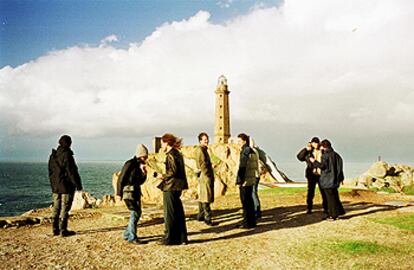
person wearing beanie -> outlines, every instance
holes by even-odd
[[[117,196],[122,199],[127,207],[130,211],[130,217],[128,225],[124,233],[123,238],[130,243],[135,244],[141,244],[145,243],[137,238],[137,225],[142,213],[141,204],[141,186],[146,180],[147,176],[146,163],[148,156],[148,149],[142,144],[138,144],[133,158],[125,162],[120,175],[117,188]]]
[[[321,171],[319,168],[315,168],[311,162],[310,163],[310,158],[313,158],[320,162],[321,162],[322,152],[320,149],[320,141],[318,137],[313,137],[308,143],[306,147],[301,150],[297,155],[298,161],[306,162],[307,166],[305,172],[305,176],[307,179],[307,201],[306,199],[307,207],[307,214],[311,214],[313,209],[313,200],[315,192],[316,185],[318,185],[322,198],[322,206],[325,215],[328,211],[326,197],[323,191],[320,186],[319,180],[320,180]]]
[[[81,191],[82,189],[81,179],[78,170],[77,166],[73,157],[73,153],[70,147],[72,143],[71,137],[67,135],[63,135],[59,140],[59,145],[57,149],[52,149],[52,152],[49,158],[48,166],[49,178],[53,195],[52,225],[53,229],[53,235],[56,236],[60,234],[62,237],[73,235],[76,233],[67,229],[69,214],[72,204],[75,190]]]

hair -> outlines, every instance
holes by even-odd
[[[325,139],[321,142],[321,146],[325,148],[331,148],[331,142],[329,140]]]
[[[244,141],[245,141],[248,146],[249,146],[249,140],[250,142],[249,137],[249,136],[244,133],[241,133],[236,137],[240,138]]]
[[[72,143],[71,137],[68,135],[65,135],[61,136],[61,137],[58,142],[60,146],[65,147],[70,147]]]
[[[166,143],[170,146],[177,149],[181,148],[182,144],[182,138],[179,138],[169,133],[165,133],[161,138],[162,142]]]
[[[204,136],[208,138],[207,139],[209,138],[208,134],[205,132],[201,132],[198,136],[198,140],[201,141]]]
[[[313,137],[310,142],[313,143],[318,143],[319,144],[320,143],[320,139],[317,137]]]

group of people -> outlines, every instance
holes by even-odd
[[[322,199],[323,215],[323,219],[327,219],[336,220],[340,215],[344,215],[345,213],[344,209],[339,197],[338,188],[344,179],[343,168],[343,162],[341,157],[333,148],[330,141],[326,139],[321,141],[318,137],[313,137],[306,147],[301,150],[297,155],[298,160],[308,163],[304,174],[306,175],[308,187],[307,192],[307,214],[312,214],[313,206],[313,201],[316,185],[318,185]]]
[[[163,202],[165,234],[159,243],[163,245],[179,245],[188,243],[187,229],[184,208],[180,197],[182,193],[188,186],[183,155],[180,151],[182,140],[172,134],[166,133],[161,138],[161,147],[166,155],[165,164],[165,174],[154,172],[153,176],[160,183],[156,186],[163,192]],[[323,140],[320,144],[319,139],[315,137],[297,156],[299,160],[307,162],[306,176],[308,180],[307,213],[312,213],[312,205],[316,184],[319,185],[323,200],[324,218],[330,218],[334,219],[345,213],[339,198],[338,190],[339,184],[343,180],[342,159],[332,148],[329,140]],[[75,191],[82,191],[81,181],[71,148],[72,141],[69,135],[64,135],[59,140],[59,145],[57,149],[53,149],[49,159],[49,175],[53,196],[53,208],[52,221],[53,235],[69,236],[76,233],[67,229],[68,219]],[[137,225],[142,214],[141,197],[141,186],[147,179],[147,169],[148,149],[142,144],[138,144],[134,157],[125,162],[119,177],[116,196],[124,201],[130,212],[130,218],[123,237],[126,241],[135,244],[144,244],[137,236]],[[256,220],[261,217],[260,202],[257,191],[260,178],[259,165],[259,154],[255,148],[249,146],[250,140],[248,135],[242,133],[237,136],[237,142],[240,148],[240,158],[236,181],[238,186],[243,213],[243,220],[237,227],[244,228],[255,228]],[[208,150],[209,138],[207,133],[203,132],[198,135],[199,145],[195,152],[197,169],[195,173],[198,179],[198,190],[199,210],[197,216],[197,220],[209,226],[213,226],[211,205],[214,201],[214,171]]]

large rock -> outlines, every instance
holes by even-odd
[[[215,175],[215,197],[223,196],[229,193],[238,191],[235,183],[238,166],[240,151],[238,146],[234,144],[211,144],[208,149],[211,159]],[[147,163],[148,174],[146,182],[141,186],[142,194],[142,201],[145,203],[153,203],[162,204],[162,193],[157,187],[160,181],[153,177],[153,172],[161,173],[165,173],[165,154],[161,152],[154,154],[150,154]],[[181,150],[185,160],[185,166],[189,189],[184,191],[182,195],[183,199],[197,199],[198,195],[198,181],[195,174],[196,168],[195,154],[196,146],[184,146]],[[261,181],[275,181],[274,177],[269,172],[273,168],[268,168],[265,161],[260,161]],[[114,191],[116,195],[116,190],[119,179],[119,172],[113,174],[112,180]],[[115,204],[114,200],[110,203],[108,198],[103,198],[101,205],[106,205]]]
[[[97,199],[92,196],[91,195],[91,194],[87,192],[82,191],[80,192],[75,192],[73,201],[72,205],[71,210],[76,210],[88,208],[95,207],[97,202]]]
[[[352,179],[348,179],[344,182],[349,186],[361,188],[373,189],[390,191],[391,190],[395,192],[403,192],[404,188],[414,184],[413,174],[414,176],[414,168],[407,165],[397,164],[391,165],[383,161],[373,163],[367,171],[360,176],[356,177]]]

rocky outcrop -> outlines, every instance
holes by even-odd
[[[356,177],[352,179],[348,179],[344,182],[349,186],[378,190],[388,191],[395,192],[403,192],[414,186],[414,181],[413,177],[414,173],[414,168],[407,165],[397,164],[391,165],[383,161],[379,161],[371,165],[371,167],[364,173],[360,176]]]
[[[238,166],[240,151],[238,146],[234,144],[214,144],[209,146],[209,151],[215,175],[215,196],[222,196],[237,190],[235,183]],[[157,153],[155,154],[150,154],[148,160],[148,176],[147,180],[142,187],[142,199],[144,203],[162,203],[162,193],[157,187],[159,181],[153,177],[153,172],[164,173],[165,167],[164,163],[165,157],[165,153]],[[197,199],[197,179],[195,175],[196,168],[195,155],[196,146],[186,146],[181,149],[185,160],[186,172],[189,185],[189,189],[183,192],[183,199]],[[283,182],[290,181],[288,177],[277,169],[275,164],[263,150],[258,149],[260,158],[261,181],[266,182]],[[119,180],[119,172],[115,172],[113,176],[112,184],[114,188],[114,194],[116,194],[116,187]]]

